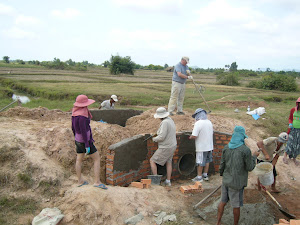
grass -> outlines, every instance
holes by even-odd
[[[97,101],[89,108],[98,108],[100,102],[109,98],[111,94],[115,94],[120,98],[115,108],[125,108],[127,107],[145,110],[152,106],[167,106],[170,97],[172,73],[164,71],[155,71],[137,70],[134,76],[122,74],[117,76],[115,75],[110,75],[107,68],[92,68],[87,71],[82,72],[76,71],[70,71],[52,70],[39,67],[20,68],[16,67],[0,67],[0,93],[3,97],[0,101],[0,109],[12,102],[9,96],[12,92],[20,92],[29,97],[32,101],[23,106],[33,108],[41,106],[51,109],[60,109],[64,111],[70,111],[77,95],[84,94]],[[241,86],[234,87],[221,85],[216,85],[216,76],[210,72],[203,74],[193,74],[194,79],[197,84],[202,84],[207,89],[203,95],[208,104],[211,109],[213,114],[227,116],[233,118],[238,118],[242,120],[249,119],[246,115],[242,116],[233,112],[234,108],[225,102],[231,102],[236,103],[236,107],[242,111],[246,111],[247,104],[251,107],[265,105],[267,113],[264,115],[267,119],[263,121],[257,120],[257,125],[268,129],[272,135],[277,135],[279,132],[287,130],[287,118],[289,114],[289,110],[295,105],[295,100],[299,97],[299,93],[291,93],[276,91],[260,90],[246,87],[247,83],[251,80],[259,79],[259,77],[241,77]],[[186,91],[184,105],[184,109],[189,110],[194,110],[199,107],[203,108],[207,108],[202,98],[196,90],[194,84],[188,80],[186,86]],[[11,74],[6,73],[11,69]],[[237,105],[243,102],[242,106]]]
[[[33,217],[35,215],[34,214],[38,208],[38,203],[34,199],[19,197],[21,198],[10,197],[4,196],[0,196],[0,224],[2,225],[6,225],[19,224],[18,220],[19,216],[26,214],[32,214]],[[31,223],[27,223],[25,224],[29,224]]]

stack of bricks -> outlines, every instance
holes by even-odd
[[[202,193],[203,191],[202,185],[201,182],[197,181],[194,185],[181,186],[180,189],[181,192],[184,193]]]
[[[150,187],[151,183],[151,179],[141,179],[141,182],[132,182],[131,185],[132,187],[136,187],[142,189],[146,189]]]
[[[292,219],[293,220],[288,221],[284,219],[279,219],[279,223],[277,224],[273,224],[276,225],[288,225],[286,224],[293,225],[300,225],[300,220],[296,220]]]
[[[219,171],[219,167],[221,162],[221,158],[223,149],[230,141],[232,136],[230,134],[219,132],[214,132],[214,144],[213,157],[213,161],[215,169],[215,172],[217,172]]]

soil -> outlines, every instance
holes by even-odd
[[[157,186],[153,185],[148,189],[139,189],[132,187],[109,186],[107,191],[92,186],[93,180],[92,160],[88,157],[84,159],[83,170],[84,177],[90,184],[78,188],[74,167],[76,158],[73,134],[71,128],[71,117],[70,113],[42,108],[31,109],[20,107],[16,107],[0,113],[0,145],[1,161],[0,178],[1,184],[0,194],[4,196],[25,197],[33,198],[39,202],[39,208],[36,215],[44,208],[58,207],[65,216],[61,224],[124,224],[125,220],[140,213],[145,217],[137,224],[154,224],[154,212],[161,211],[176,215],[178,224],[215,224],[217,213],[216,207],[220,196],[220,190],[197,208],[207,216],[204,221],[192,207],[207,195],[221,183],[221,178],[218,174],[210,175],[210,181],[203,183],[204,192],[195,194],[182,194],[179,189],[181,185],[188,185],[193,183],[189,180],[174,180],[171,187]],[[138,134],[148,134],[157,132],[160,121],[153,118],[156,107],[146,111],[142,114],[128,119],[125,128],[118,125],[101,123],[95,121],[91,122],[92,131],[96,146],[101,156],[101,171],[105,170],[105,153],[110,145]],[[282,157],[280,157],[276,166],[278,172],[277,186],[282,192],[278,194],[273,194],[280,204],[290,212],[300,218],[300,167],[296,167],[292,161],[287,165],[282,162]],[[240,219],[245,225],[254,216],[250,212],[260,207],[267,211],[256,211],[255,216],[266,222],[265,224],[272,224],[285,216],[279,211],[277,206],[265,192],[259,192],[255,186],[257,179],[256,174],[250,173],[248,186],[245,191],[245,206],[242,212],[245,217]],[[231,133],[235,125],[244,126],[249,137],[246,141],[252,151],[256,151],[256,142],[267,132],[258,128],[250,121],[241,121],[210,113],[209,118],[217,131]],[[177,131],[191,131],[194,121],[192,113],[187,111],[185,116],[176,115],[171,118],[175,121]],[[223,224],[232,224],[232,212],[229,205],[224,213]],[[32,220],[35,215],[24,215],[19,217],[17,224],[25,224],[28,219]],[[19,174],[30,174],[30,181],[20,180]],[[101,173],[101,180],[105,183],[105,174]],[[50,184],[51,188],[46,189],[45,183]],[[260,224],[252,221],[251,224]]]

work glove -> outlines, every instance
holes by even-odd
[[[192,76],[188,76],[188,79],[193,79],[193,77]]]
[[[289,128],[293,128],[293,124],[291,122],[289,125]]]
[[[186,70],[186,73],[189,75],[191,73],[190,70]]]
[[[86,147],[86,154],[85,152],[86,155],[90,154],[90,147]]]

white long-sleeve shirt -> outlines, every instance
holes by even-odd
[[[153,138],[154,143],[155,142],[158,142],[158,147],[161,148],[171,148],[177,145],[176,134],[176,127],[174,122],[170,117],[166,117],[160,124],[160,126],[157,132],[157,136]]]

